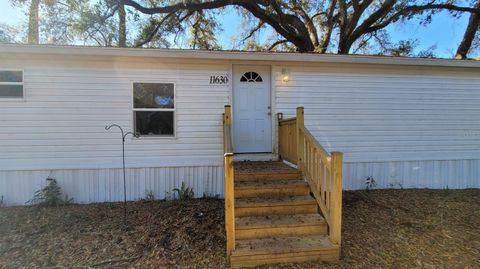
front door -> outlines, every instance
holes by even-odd
[[[270,80],[270,66],[247,66],[239,65],[234,67],[233,74],[234,83],[233,84],[233,144],[235,153],[272,153],[272,136]]]

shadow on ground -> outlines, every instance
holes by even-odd
[[[122,204],[114,203],[83,205],[72,205],[55,208],[17,207],[0,209],[0,268],[72,268],[225,268],[225,245],[223,200],[207,199],[198,199],[182,202],[165,201],[161,202],[132,202],[128,204],[130,230],[122,230]],[[383,190],[344,192],[344,201],[342,260],[337,263],[325,263],[317,262],[264,266],[260,268],[480,268],[480,190]]]

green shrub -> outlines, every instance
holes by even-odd
[[[179,200],[186,200],[190,199],[194,197],[194,193],[192,188],[186,186],[185,182],[182,182],[182,184],[180,188],[175,188],[174,187],[173,192],[176,192]]]
[[[153,191],[151,190],[145,190],[145,195],[144,199],[141,200],[145,201],[155,201],[155,196]]]
[[[369,191],[377,187],[377,184],[375,180],[372,176],[370,176],[365,179],[365,186],[367,191]]]
[[[32,199],[27,202],[28,204],[48,207],[53,206],[58,206],[70,204],[73,202],[73,198],[69,198],[68,195],[62,196],[61,189],[56,180],[50,177],[46,179],[48,183],[45,187],[40,190],[36,191]]]

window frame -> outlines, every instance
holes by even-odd
[[[132,128],[133,132],[136,132],[136,124],[135,111],[169,111],[173,112],[173,135],[140,135],[137,137],[132,136],[132,139],[136,140],[151,139],[177,139],[177,117],[176,112],[177,106],[176,83],[175,81],[170,81],[148,80],[143,80],[139,81],[134,79],[131,83],[131,97],[132,119]],[[174,108],[135,108],[134,97],[135,99],[135,93],[134,85],[137,83],[142,84],[173,84],[173,89],[174,105],[173,103]]]
[[[0,72],[3,71],[18,71],[22,72],[22,82],[4,82],[0,81],[0,85],[22,85],[22,96],[21,98],[9,97],[0,97],[0,102],[13,102],[17,101],[18,102],[22,102],[26,100],[25,80],[25,70],[23,69],[5,68],[1,68],[0,66]]]

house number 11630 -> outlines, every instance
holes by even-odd
[[[210,84],[228,84],[228,80],[229,81],[227,76],[210,76]]]

